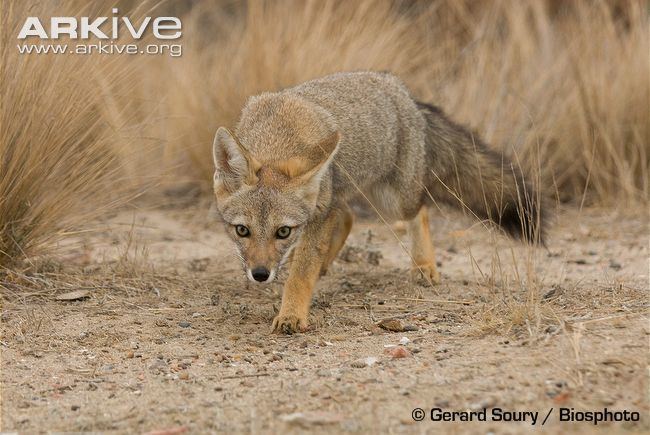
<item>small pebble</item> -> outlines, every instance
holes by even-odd
[[[397,359],[402,358],[406,358],[410,356],[411,356],[411,352],[409,350],[402,346],[398,346],[393,348],[385,349],[385,352],[393,358]]]
[[[178,323],[179,326],[183,328],[188,328],[192,325],[188,322],[186,321],[182,321]]]

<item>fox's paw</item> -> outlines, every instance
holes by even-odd
[[[280,314],[273,319],[272,329],[273,333],[280,334],[285,334],[290,335],[299,332],[303,332],[307,331],[308,327],[307,318],[302,318],[294,314]]]
[[[417,279],[423,279],[427,284],[430,283],[436,285],[440,283],[440,276],[435,263],[427,263],[414,266],[411,269],[411,274],[412,278]]]

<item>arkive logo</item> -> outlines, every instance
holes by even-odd
[[[88,17],[51,17],[47,28],[38,17],[27,17],[18,35],[18,39],[25,39],[29,37],[37,37],[41,39],[57,39],[63,36],[67,36],[71,39],[79,39],[86,40],[92,37],[103,40],[115,40],[129,34],[134,39],[139,40],[150,29],[155,39],[166,40],[179,39],[182,35],[182,24],[180,19],[176,17],[144,17],[140,23],[135,23],[128,17],[118,17],[118,8],[112,8],[113,17],[99,17],[92,19]]]

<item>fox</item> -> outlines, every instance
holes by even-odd
[[[477,135],[453,121],[438,107],[415,99],[400,78],[388,72],[360,71],[336,73],[275,92],[265,92],[247,99],[233,133],[226,127],[219,127],[213,140],[214,190],[217,210],[234,244],[248,279],[259,284],[272,282],[284,266],[288,267],[280,309],[272,323],[272,333],[289,334],[307,331],[312,295],[319,277],[325,274],[346,241],[355,220],[349,204],[357,198],[366,199],[385,222],[405,221],[411,241],[410,253],[413,274],[433,284],[441,283],[429,226],[428,209],[439,202],[467,211],[481,221],[491,221],[512,237],[528,243],[544,243],[544,212],[541,197],[520,168],[516,167],[503,155],[487,147]]]

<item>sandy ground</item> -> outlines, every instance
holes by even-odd
[[[76,240],[60,259],[36,264],[38,271],[2,277],[1,355],[2,359],[2,430],[26,433],[50,431],[144,432],[164,429],[166,433],[300,433],[306,429],[330,433],[516,433],[538,429],[547,413],[553,409],[543,428],[550,432],[642,432],[649,429],[648,380],[648,222],[642,213],[591,210],[558,212],[546,249],[528,249],[451,212],[432,212],[432,226],[444,283],[434,288],[408,278],[408,259],[385,225],[360,219],[342,253],[321,283],[312,308],[312,331],[292,336],[270,335],[270,323],[279,305],[281,285],[259,286],[247,283],[220,224],[208,217],[207,206],[190,206],[118,214],[105,223],[113,230]],[[530,414],[525,422],[433,422],[428,418],[431,407],[452,411],[492,409],[540,412],[533,427]],[[639,412],[642,421],[616,423],[560,422],[559,408],[572,408],[576,411],[626,410]],[[378,321],[395,317],[406,332],[390,332],[377,327]],[[416,407],[427,411],[425,420],[417,423],[411,416]],[[56,299],[76,289],[83,298],[69,301]],[[409,245],[399,225],[396,232]]]

